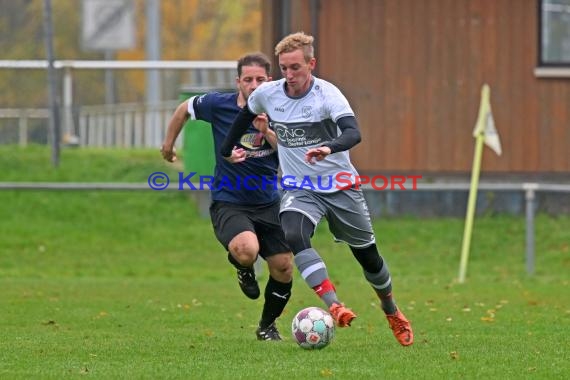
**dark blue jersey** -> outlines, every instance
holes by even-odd
[[[238,93],[222,93],[215,92],[193,97],[189,100],[188,109],[191,119],[202,120],[211,124],[214,142],[214,151],[216,163],[211,193],[213,201],[221,201],[244,205],[251,204],[259,205],[273,202],[279,199],[277,178],[278,160],[276,152],[258,131],[251,125],[241,139],[238,145],[247,151],[247,158],[244,162],[233,164],[226,161],[220,154],[220,148],[232,123],[240,109],[237,104]]]

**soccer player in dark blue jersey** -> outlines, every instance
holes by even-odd
[[[279,221],[280,194],[276,183],[277,179],[278,161],[275,149],[275,134],[267,128],[260,128],[268,131],[263,135],[255,127],[268,122],[264,114],[257,118],[232,152],[228,163],[220,154],[220,148],[235,117],[245,105],[250,94],[261,84],[270,80],[270,60],[260,52],[242,56],[238,61],[236,82],[238,91],[233,93],[214,92],[192,97],[179,105],[171,118],[161,150],[164,159],[173,163],[176,159],[174,144],[187,119],[207,121],[211,124],[214,141],[216,163],[213,183],[211,187],[211,199],[210,214],[216,237],[228,252],[228,259],[236,268],[240,287],[247,297],[256,299],[261,295],[253,266],[259,254],[268,263],[269,278],[264,291],[265,302],[256,335],[259,340],[282,340],[274,322],[280,316],[291,295],[293,266],[292,254],[286,243]]]

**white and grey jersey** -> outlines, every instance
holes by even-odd
[[[336,123],[339,118],[346,116],[355,116],[347,100],[337,87],[322,79],[313,77],[314,81],[308,91],[300,97],[292,97],[287,95],[285,89],[285,79],[264,83],[251,94],[248,99],[248,107],[254,114],[266,113],[271,121],[270,125],[277,135],[279,161],[283,175],[282,186],[309,189],[319,192],[332,192],[347,187],[349,180],[353,185],[358,174],[351,162],[348,151],[337,152],[328,156],[323,160],[310,164],[305,161],[305,153],[310,148],[317,147],[338,137],[341,132]]]

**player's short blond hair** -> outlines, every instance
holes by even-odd
[[[275,50],[275,55],[278,56],[283,53],[288,53],[299,49],[303,50],[305,60],[307,62],[314,57],[314,50],[313,43],[314,37],[303,32],[298,32],[289,35],[285,37],[276,45]]]

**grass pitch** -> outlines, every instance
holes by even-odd
[[[524,218],[499,216],[476,218],[466,285],[456,283],[463,226],[463,220],[401,218],[375,221],[380,247],[391,269],[396,300],[414,325],[415,345],[405,348],[398,345],[379,310],[378,302],[346,246],[333,243],[325,225],[318,228],[313,244],[323,256],[341,299],[360,315],[350,328],[338,329],[332,345],[318,352],[299,349],[289,336],[290,321],[299,308],[322,305],[296,272],[292,299],[278,323],[285,342],[256,342],[254,333],[263,302],[247,300],[240,292],[234,273],[212,231],[209,220],[201,218],[186,192],[122,191],[0,191],[0,306],[0,379],[118,378],[158,379],[306,379],[310,378],[365,379],[438,379],[447,378],[564,379],[570,372],[570,218],[539,215],[536,221],[536,275],[526,276],[524,262]],[[149,174],[158,170],[178,171],[162,162],[157,151],[63,150],[60,169],[51,169],[49,149],[2,147],[0,151],[0,181],[126,181],[144,183]],[[268,278],[264,270],[261,283]]]

